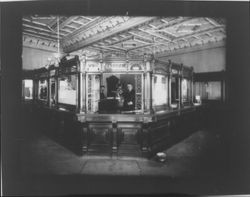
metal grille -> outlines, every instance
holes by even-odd
[[[91,75],[88,75],[88,80],[87,78],[88,82],[87,85],[88,83],[88,103],[87,110],[90,111],[91,111],[91,105],[92,101],[91,94],[92,90],[91,92],[91,83],[92,79]]]
[[[136,85],[135,90],[136,94],[136,98],[135,98],[136,100],[136,102],[135,100],[136,104],[135,106],[137,110],[143,109],[142,108],[142,76],[141,74],[137,74],[136,76],[135,74],[135,79]]]

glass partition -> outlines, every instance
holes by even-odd
[[[191,91],[191,84],[190,80],[189,80],[185,78],[183,79],[182,80],[182,101],[184,102],[188,102],[190,101]]]
[[[56,101],[56,84],[55,79],[51,79],[50,82],[50,100],[52,105],[55,105]]]
[[[23,96],[25,100],[29,100],[33,99],[33,80],[29,79],[25,79],[24,81],[23,79]]]
[[[178,77],[172,77],[171,80],[171,103],[172,105],[176,105],[179,101],[179,82]]]
[[[168,98],[167,91],[168,91],[167,86],[167,77],[163,75],[155,74],[157,75],[154,75],[153,92],[153,104],[154,106],[163,105],[167,104],[167,96]]]
[[[98,111],[98,105],[100,98],[100,75],[96,74],[88,74],[87,77],[87,111],[89,112],[93,112],[93,113]]]
[[[212,81],[214,82],[209,82],[207,86],[207,90],[208,100],[220,100],[221,98],[221,82],[219,81]]]
[[[38,91],[39,89],[38,95],[38,99],[46,101],[48,96],[48,84],[46,79],[43,79],[39,80],[38,87],[39,85]]]
[[[77,76],[75,75],[70,75],[68,76],[67,76],[59,78],[59,87],[58,98],[58,102],[62,104],[76,105],[77,101]]]
[[[143,108],[142,104],[143,98],[143,81],[142,74],[138,73],[129,74],[123,73],[103,73],[102,75],[98,74],[90,73],[87,76],[87,85],[86,83],[87,89],[87,100],[86,104],[88,112],[93,113],[109,113],[107,114],[114,113],[141,113]]]
[[[220,100],[222,96],[221,93],[221,82],[219,81],[211,81],[209,82],[196,82],[194,86],[195,96],[195,97],[197,96],[201,98],[201,100]]]

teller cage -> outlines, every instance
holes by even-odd
[[[165,62],[157,60],[153,56],[145,55],[140,59],[126,58],[127,57],[117,59],[109,57],[104,58],[101,56],[94,59],[68,55],[61,59],[59,65],[51,65],[48,67],[24,72],[23,79],[23,101],[25,110],[38,120],[38,124],[45,128],[46,132],[61,139],[66,140],[82,154],[99,154],[122,155],[149,156],[163,148],[175,133],[183,128],[190,131],[201,127],[204,111],[207,106],[194,99],[193,67],[187,66],[169,61]]]

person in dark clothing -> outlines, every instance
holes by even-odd
[[[119,79],[115,76],[114,75],[110,76],[110,77],[106,79],[107,83],[107,96],[110,97],[115,97],[116,95],[115,91],[116,93],[117,84],[119,83]]]
[[[133,85],[131,84],[127,84],[127,89],[129,89],[125,92],[124,97],[124,110],[126,111],[130,111],[135,110],[135,92],[133,88]]]
[[[105,86],[102,85],[100,88],[100,100],[107,98],[106,97],[104,91],[105,90]]]

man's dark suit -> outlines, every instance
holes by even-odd
[[[124,110],[128,111],[135,110],[135,92],[133,88],[129,93],[129,91],[125,92],[124,97]],[[132,102],[132,105],[130,105],[127,103]]]

